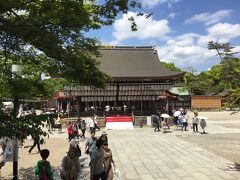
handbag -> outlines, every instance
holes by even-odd
[[[121,177],[121,174],[118,168],[116,166],[113,171],[115,172],[113,173],[117,176],[115,177]]]
[[[89,154],[89,150],[93,143],[94,143],[94,139],[92,142],[88,147],[86,151],[86,154]]]

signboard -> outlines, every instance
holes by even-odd
[[[3,162],[11,162],[15,159],[16,162],[16,157],[18,157],[18,153],[14,158],[14,153],[17,153],[18,143],[17,145],[18,141],[16,140],[14,140],[10,138],[6,137],[2,138],[1,137],[0,144],[1,144],[0,149],[0,158],[1,156],[0,161]]]

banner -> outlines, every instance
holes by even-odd
[[[104,128],[109,129],[134,129],[132,121],[132,117],[130,116],[113,116],[111,117],[106,117],[106,127]]]

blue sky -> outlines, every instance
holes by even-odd
[[[210,40],[221,42],[229,42],[236,47],[234,51],[240,52],[240,13],[239,9],[240,5],[240,0],[138,0],[142,2],[143,7],[145,12],[153,12],[153,16],[148,19],[136,16],[137,10],[132,10],[127,14],[119,15],[115,22],[112,26],[103,27],[102,29],[88,33],[89,36],[99,38],[104,44],[113,45],[133,45],[137,46],[144,45],[149,45],[153,46],[157,49],[160,60],[168,62],[172,62],[178,67],[184,69],[191,67],[197,71],[204,71],[219,63],[219,59],[215,56],[216,52],[207,50],[207,44]],[[138,32],[131,32],[130,25],[127,17],[134,16],[138,26]]]

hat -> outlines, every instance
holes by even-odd
[[[102,135],[107,135],[106,131],[102,131]]]

